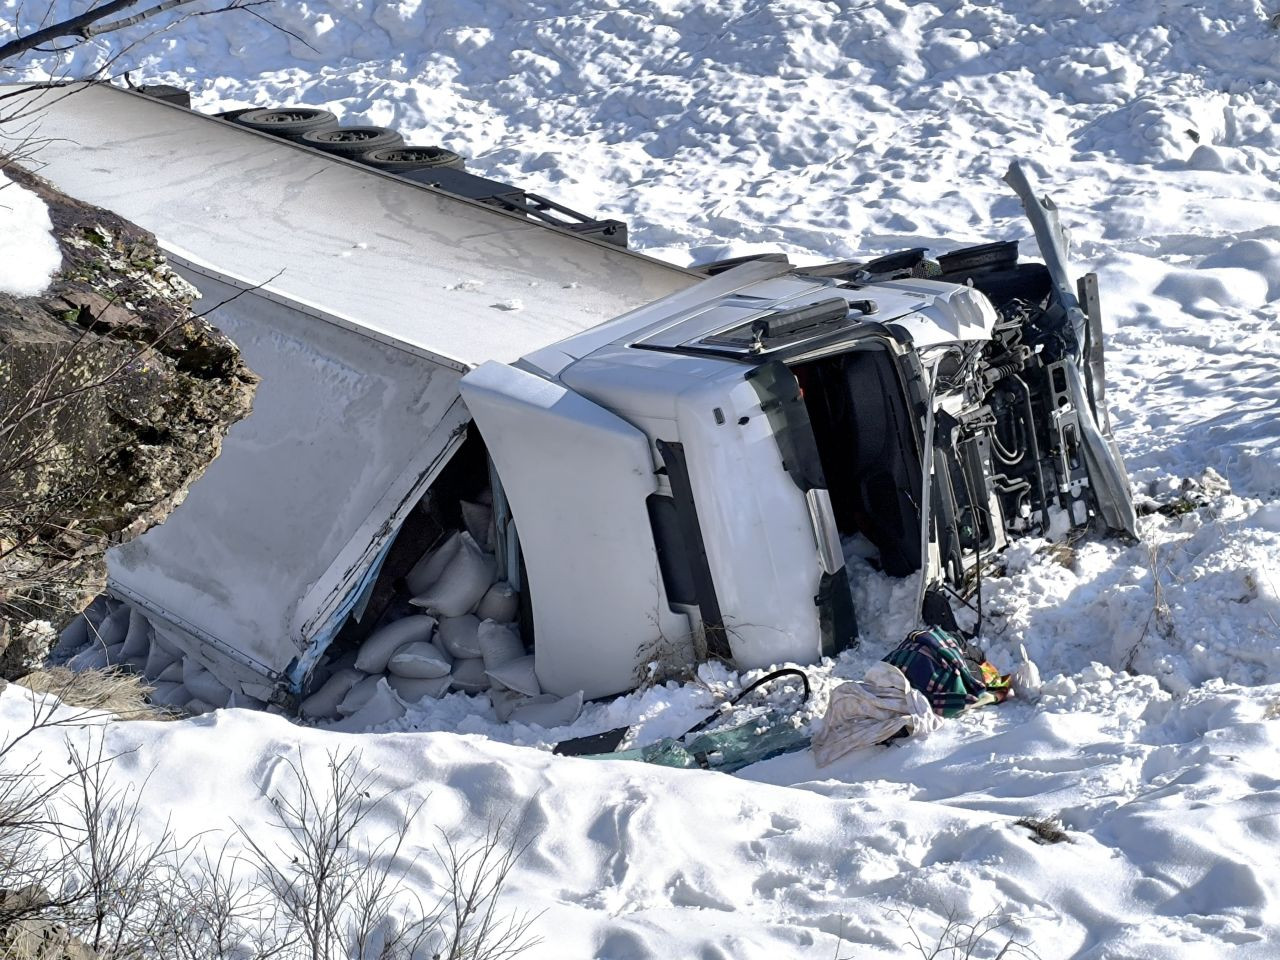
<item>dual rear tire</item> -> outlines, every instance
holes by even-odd
[[[402,136],[394,130],[373,126],[341,126],[334,113],[322,109],[298,106],[276,109],[254,109],[229,111],[221,116],[254,130],[294,141],[392,173],[437,168],[463,170],[465,161],[457,153],[438,146],[417,146],[405,144]]]

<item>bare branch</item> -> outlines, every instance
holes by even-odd
[[[83,30],[82,35],[87,39],[100,35],[128,28],[168,10],[195,2],[195,0],[162,0],[164,1],[131,16],[104,23],[94,23],[88,26]]]
[[[9,41],[0,45],[0,62],[25,53],[48,41],[70,36],[88,37],[84,31],[97,22],[135,5],[140,0],[111,0],[101,6],[92,8],[79,15],[39,29],[32,33]]]

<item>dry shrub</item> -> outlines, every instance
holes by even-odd
[[[1064,842],[1070,843],[1074,842],[1067,832],[1063,829],[1061,822],[1055,817],[1044,818],[1024,817],[1015,821],[1015,825],[1031,830],[1033,841],[1040,844],[1049,845]]]
[[[150,704],[146,698],[152,690],[141,677],[112,668],[75,671],[63,666],[51,666],[31,672],[16,682],[34,692],[51,694],[68,706],[113,714],[120,720],[169,720],[181,715],[168,709]]]

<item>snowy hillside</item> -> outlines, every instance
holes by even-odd
[[[634,245],[680,263],[777,248],[803,260],[1017,238],[1034,251],[1016,199],[1000,179],[1011,157],[1027,157],[1051,192],[1074,236],[1076,268],[1101,274],[1112,425],[1137,490],[1168,502],[1188,477],[1204,486],[1206,505],[1143,519],[1143,543],[1086,540],[1065,551],[1026,541],[1008,551],[1005,573],[983,584],[983,633],[992,661],[1009,668],[1023,643],[1050,682],[1038,705],[1015,701],[950,722],[925,740],[858,752],[820,771],[806,752],[753,766],[737,777],[562,758],[506,743],[540,745],[634,721],[651,737],[681,731],[712,702],[704,687],[663,688],[588,707],[572,731],[498,725],[486,700],[455,695],[414,710],[392,731],[351,739],[236,710],[180,724],[116,724],[105,734],[112,749],[139,748],[115,773],[147,784],[147,799],[187,832],[264,819],[278,756],[322,762],[327,751],[357,746],[402,810],[425,803],[416,842],[429,847],[436,827],[465,834],[497,814],[521,820],[532,845],[513,876],[510,905],[543,912],[535,957],[665,958],[904,957],[908,910],[917,929],[936,933],[950,911],[970,920],[997,911],[1045,958],[1280,956],[1280,778],[1280,180],[1280,32],[1268,23],[1274,9],[1254,0],[1062,0],[703,3],[675,0],[450,3],[287,0],[263,11],[298,40],[245,13],[188,21],[129,55],[135,78],[186,84],[202,109],[303,102],[401,130],[411,142],[444,144],[472,158],[474,168],[587,210],[628,220]],[[814,672],[820,696],[885,653],[908,628],[913,585],[854,570],[863,646]],[[1074,842],[1042,847],[1014,819],[1057,815]],[[32,60],[30,70],[87,71],[101,54],[83,48],[72,63]],[[16,724],[30,710],[12,687],[0,699],[3,721]],[[39,17],[44,6],[0,0],[5,16]],[[740,681],[708,667],[704,679],[719,691]],[[59,731],[30,746],[53,751]]]

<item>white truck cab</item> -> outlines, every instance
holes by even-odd
[[[632,688],[644,663],[666,647],[685,657],[721,656],[744,668],[816,661],[854,645],[859,631],[845,570],[843,540],[862,537],[885,572],[959,587],[971,565],[1004,545],[1007,533],[1048,526],[1050,509],[1066,509],[1078,524],[1098,514],[1081,492],[1088,483],[1077,433],[1059,427],[1079,413],[1065,388],[1054,393],[1053,350],[1032,342],[1025,303],[1048,297],[1049,271],[1040,264],[1018,264],[1016,246],[1004,243],[952,255],[943,280],[944,266],[914,251],[870,264],[834,264],[811,272],[774,261],[738,265],[695,288],[510,364],[486,363],[464,377],[459,388],[488,448],[509,508],[506,516],[527,567],[539,677],[545,690],[600,696]],[[981,288],[985,284],[1001,299],[999,309]]]

